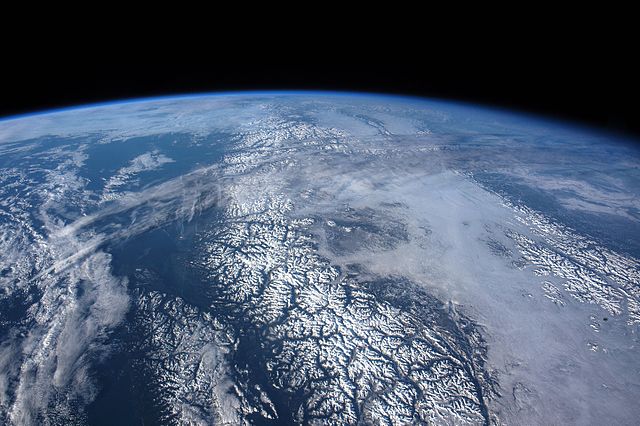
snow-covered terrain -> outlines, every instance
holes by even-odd
[[[475,107],[394,97],[305,93],[224,95],[148,100],[50,113],[0,122],[0,424],[293,424],[633,424],[640,415],[640,357],[638,351],[640,316],[640,152],[633,144],[583,129]]]

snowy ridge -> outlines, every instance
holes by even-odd
[[[637,396],[640,392],[637,349],[640,320],[640,261],[633,257],[637,227],[638,156],[607,142],[600,147],[570,132],[471,108],[375,97],[261,95],[158,100],[57,113],[0,122],[0,424],[86,425],[97,412],[111,414],[109,391],[143,400],[140,410],[124,420],[181,424],[251,424],[264,422],[307,424],[475,424],[628,423],[638,417]],[[113,361],[121,374],[133,364],[131,382],[114,380],[106,390],[99,381]],[[619,169],[596,164],[604,154],[623,160]],[[630,234],[603,235],[611,225]],[[585,178],[584,171],[598,170],[597,178]]]
[[[144,337],[141,343],[142,356],[138,361],[142,370],[149,374],[156,387],[152,390],[156,403],[162,411],[161,421],[165,424],[176,424],[207,425],[212,423],[225,425],[240,424],[245,421],[237,413],[241,402],[232,395],[233,385],[227,378],[229,368],[225,361],[225,356],[233,346],[233,338],[225,332],[224,327],[207,313],[199,311],[179,298],[175,298],[155,292],[140,294],[136,302],[136,312],[138,327],[142,328]]]
[[[509,232],[508,236],[514,240],[524,259],[537,267],[536,273],[542,276],[552,274],[564,280],[564,288],[569,294],[581,302],[597,304],[611,314],[616,316],[626,314],[626,321],[629,326],[640,324],[640,264],[637,260],[620,254],[601,246],[596,242],[586,237],[578,235],[567,228],[551,221],[529,207],[517,205],[508,204],[517,214],[516,219],[529,228],[540,239],[536,241],[517,232]]]
[[[482,389],[472,363],[454,349],[458,345],[444,329],[444,324],[423,323],[409,312],[401,311],[371,294],[364,284],[343,274],[317,254],[306,229],[315,222],[312,218],[292,219],[293,202],[278,193],[278,181],[269,177],[295,165],[296,158],[260,154],[260,148],[269,143],[270,148],[283,149],[301,138],[306,147],[313,146],[306,142],[319,137],[337,137],[329,131],[272,120],[280,129],[272,139],[270,129],[251,132],[240,143],[242,155],[227,157],[226,162],[235,170],[235,164],[247,164],[244,157],[249,155],[252,173],[243,167],[244,176],[225,187],[228,203],[225,218],[202,236],[203,257],[201,267],[210,277],[216,306],[225,306],[229,316],[223,321],[244,328],[242,334],[258,334],[265,360],[258,368],[266,368],[273,383],[272,393],[287,395],[295,415],[292,420],[313,424],[355,424],[363,422],[378,424],[435,423],[481,424],[490,422]],[[303,401],[296,402],[294,395],[305,394]]]
[[[251,320],[251,326],[261,330],[266,352],[270,354],[265,365],[278,389],[291,394],[303,392],[308,396],[299,408],[297,421],[320,422],[332,424],[355,424],[361,421],[384,424],[452,421],[473,424],[486,422],[481,393],[465,360],[454,352],[438,332],[422,325],[412,316],[375,299],[351,279],[341,276],[339,272],[317,256],[304,232],[305,221],[291,221],[285,217],[290,205],[284,200],[265,201],[266,209],[252,214],[243,206],[231,210],[241,212],[239,219],[228,217],[226,227],[203,237],[206,253],[203,263],[220,292],[220,301],[233,307],[231,311]]]

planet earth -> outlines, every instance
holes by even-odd
[[[292,424],[329,425],[431,425],[638,424],[640,406],[640,147],[631,139],[559,121],[480,106],[407,97],[343,93],[283,92],[211,94],[126,101],[8,118],[0,121],[0,423],[9,425]]]

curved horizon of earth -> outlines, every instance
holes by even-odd
[[[475,106],[405,97],[347,93],[267,92],[205,95],[137,100],[50,112],[0,120],[0,424],[98,425],[117,424],[470,424],[635,424],[640,416],[640,353],[640,149],[633,141],[538,118]]]

